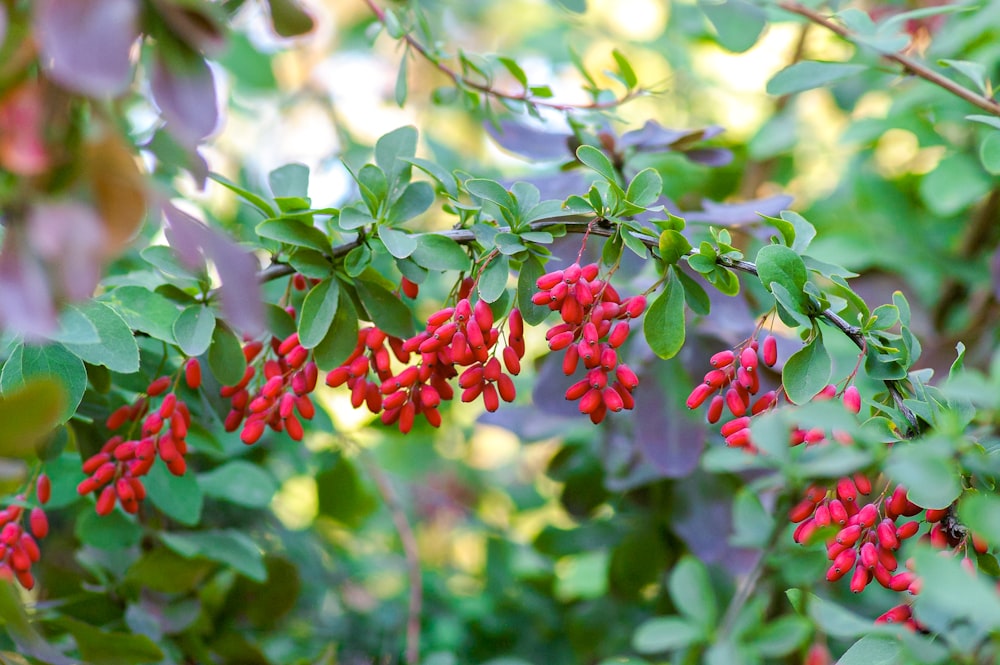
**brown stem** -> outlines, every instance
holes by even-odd
[[[475,90],[496,99],[520,102],[561,111],[595,111],[612,109],[646,93],[645,89],[637,88],[628,90],[624,95],[608,101],[600,102],[596,101],[585,104],[556,103],[533,97],[527,92],[517,94],[500,91],[489,85],[472,80],[443,63],[422,44],[407,32],[400,39],[441,72],[451,79],[457,87]],[[373,0],[362,0],[383,26],[386,26],[386,14]]]
[[[901,52],[881,54],[883,58],[901,65],[905,70],[937,86],[995,116],[1000,116],[1000,104],[993,100],[963,86],[931,69],[925,65]],[[817,11],[799,3],[789,0],[780,0],[776,5],[787,11],[804,17],[813,23],[822,26],[849,41],[856,41],[855,35],[844,26],[831,20]]]
[[[365,467],[375,482],[377,490],[390,513],[402,546],[407,564],[409,587],[409,599],[406,630],[405,663],[409,665],[418,665],[420,656],[420,636],[423,590],[418,547],[414,532],[387,476],[377,464],[366,458]]]

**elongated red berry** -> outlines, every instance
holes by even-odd
[[[104,516],[110,514],[114,508],[117,499],[117,495],[115,489],[112,485],[109,485],[103,489],[96,503],[96,511],[99,515]]]
[[[880,616],[875,621],[875,623],[902,623],[908,620],[912,615],[910,605],[902,604],[891,609]]]
[[[852,385],[846,388],[842,397],[844,405],[849,411],[856,414],[860,413],[861,407],[861,400],[859,392],[856,386]]]
[[[47,474],[43,473],[38,476],[36,487],[36,493],[39,503],[44,505],[50,500],[51,494],[51,482]]]
[[[801,522],[812,515],[816,507],[815,503],[808,499],[803,499],[789,511],[789,520],[793,523],[797,523]]]
[[[35,537],[40,539],[45,538],[48,533],[49,527],[48,520],[45,512],[41,507],[36,507],[31,510],[29,520],[30,528],[32,533]]]
[[[725,404],[725,400],[723,396],[719,395],[714,395],[709,406],[707,414],[707,421],[711,424],[715,424],[720,420]]]
[[[589,414],[595,411],[603,402],[602,390],[596,388],[590,388],[580,400],[578,406],[580,413]]]
[[[194,390],[198,389],[201,386],[202,376],[201,364],[197,358],[189,358],[185,364],[185,381],[188,387]]]
[[[777,339],[772,335],[767,335],[763,341],[762,350],[763,362],[768,367],[773,367],[777,361]]]
[[[715,353],[710,359],[709,363],[717,369],[721,369],[732,364],[735,359],[735,353],[731,350],[725,350]]]
[[[897,550],[900,544],[896,534],[896,528],[893,520],[887,518],[878,524],[876,531],[880,546],[889,550]]]
[[[149,384],[146,391],[148,396],[157,396],[163,393],[170,387],[171,379],[169,376],[161,376]]]
[[[686,404],[689,409],[693,409],[697,408],[715,392],[714,388],[705,384],[700,384],[695,387],[686,400]]]
[[[855,567],[850,583],[850,590],[854,593],[861,593],[871,580],[872,578],[872,574],[871,570],[860,562],[858,562]]]
[[[265,421],[258,419],[247,421],[240,435],[241,440],[244,444],[251,445],[257,442],[261,437],[265,429]]]
[[[844,576],[855,564],[857,557],[857,550],[850,548],[839,553],[828,570],[826,575],[826,579],[831,582],[838,580]]]

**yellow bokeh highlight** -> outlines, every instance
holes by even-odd
[[[317,488],[315,480],[312,476],[300,475],[287,479],[273,498],[270,506],[278,519],[288,528],[294,530],[306,528],[310,526],[318,513],[318,505]]]

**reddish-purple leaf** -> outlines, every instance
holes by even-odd
[[[94,97],[115,96],[124,92],[131,79],[130,51],[139,34],[138,25],[140,7],[138,0],[39,0],[35,3],[34,20],[35,33],[39,44],[41,65],[51,79],[68,89]]]
[[[60,295],[71,300],[81,300],[92,296],[102,273],[104,255],[106,251],[106,233],[101,221],[91,207],[80,202],[66,202],[44,203],[35,206],[28,215],[27,240],[32,251],[48,265],[52,285]]]
[[[484,127],[493,139],[502,147],[510,151],[529,158],[543,160],[566,159],[574,156],[567,141],[573,136],[567,132],[548,132],[530,127],[520,123],[508,121],[501,121],[499,130],[490,122],[484,122]]]
[[[23,335],[30,340],[44,337],[56,328],[56,312],[46,273],[40,261],[31,253],[21,231],[8,227],[0,253],[0,328],[13,333]]]
[[[214,77],[207,63],[199,57],[172,60],[168,63],[161,57],[155,57],[152,68],[151,85],[154,101],[160,110],[169,130],[181,144],[192,147],[214,131],[219,121],[217,98]]]
[[[653,365],[648,372],[643,372],[640,378],[640,387],[635,391],[634,437],[639,450],[647,462],[658,471],[660,476],[677,478],[687,476],[695,470],[705,445],[706,427],[698,418],[681,411],[678,407],[677,389],[669,381],[657,379],[657,375],[662,373],[662,366]]]
[[[166,224],[165,235],[170,246],[181,261],[190,269],[195,271],[204,266],[204,258],[202,251],[206,229],[203,224],[193,217],[167,202],[162,209]]]
[[[707,199],[702,201],[703,211],[691,211],[684,213],[684,217],[690,222],[702,222],[724,226],[734,226],[760,222],[760,215],[777,216],[782,210],[786,210],[793,200],[792,196],[780,195],[733,204],[717,203]]]
[[[3,44],[4,40],[6,36],[8,21],[7,11],[4,5],[0,5],[0,44]]]

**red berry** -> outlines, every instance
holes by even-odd
[[[714,387],[704,384],[700,384],[695,387],[686,400],[686,404],[689,409],[694,409],[698,407],[716,391]]]
[[[851,412],[856,414],[860,413],[861,407],[861,400],[859,392],[855,385],[851,385],[846,388],[842,397],[845,407]]]
[[[419,286],[404,276],[401,278],[400,287],[402,292],[409,298],[414,299],[418,296],[419,290]]]
[[[158,396],[167,390],[171,383],[171,378],[168,376],[161,376],[149,384],[146,393],[150,396]]]
[[[859,593],[864,590],[864,589],[872,579],[872,572],[860,562],[856,566],[850,582],[850,588],[853,593]]]
[[[44,472],[38,476],[36,487],[36,495],[40,504],[45,504],[51,499],[51,482],[48,476]]]
[[[115,430],[122,426],[129,418],[131,414],[131,405],[123,405],[110,414],[106,421],[106,427],[110,430]]]
[[[773,335],[769,335],[764,338],[762,349],[763,361],[766,366],[773,367],[777,361],[777,340]]]
[[[117,499],[117,495],[113,486],[109,485],[103,489],[96,503],[96,513],[103,516],[110,514],[113,510]]]
[[[902,623],[911,618],[912,613],[909,605],[903,604],[891,609],[877,618],[875,623]]]
[[[185,381],[188,387],[194,390],[198,389],[200,387],[202,379],[201,365],[197,358],[189,358],[185,364]]]
[[[241,433],[240,437],[244,444],[251,445],[257,442],[263,434],[265,427],[265,422],[259,419],[247,420]]]
[[[30,514],[29,521],[32,534],[39,539],[45,538],[49,530],[49,526],[46,514],[40,507],[34,507]]]
[[[732,364],[735,359],[735,353],[731,350],[725,350],[716,353],[711,357],[709,363],[717,369],[721,369],[727,367]]]
[[[721,417],[725,403],[725,399],[720,395],[715,395],[712,399],[709,406],[707,414],[707,421],[712,424],[717,423]]]

